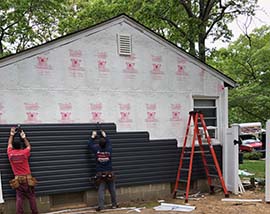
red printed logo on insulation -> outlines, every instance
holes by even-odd
[[[177,70],[176,75],[181,76],[181,77],[188,76],[188,74],[185,70],[185,66],[180,64],[177,65]]]
[[[59,121],[63,123],[70,123],[74,121],[74,119],[73,121],[71,117],[72,115],[72,111],[71,113],[72,108],[72,104],[70,103],[59,103],[60,115],[60,119]]]
[[[154,103],[150,104],[146,104],[147,114],[147,118],[144,120],[147,122],[157,122],[158,120],[156,118],[156,113],[157,105]]]
[[[2,119],[4,107],[1,102],[0,105],[0,122],[1,124],[5,124],[6,122],[7,121]]]
[[[161,70],[161,66],[163,65],[159,64],[152,64],[152,73],[155,74],[163,74],[163,72]]]
[[[176,111],[174,111],[172,112],[172,116],[171,120],[174,121],[180,121],[180,112]]]
[[[2,119],[3,112],[0,111],[0,123],[2,124],[7,123],[5,122],[7,121]]]
[[[94,111],[101,111],[102,109],[102,103],[91,103],[90,105],[90,109]]]
[[[146,122],[157,122],[158,120],[156,118],[156,112],[147,112],[147,115]]]
[[[223,92],[225,87],[224,88],[224,84],[220,83],[217,85],[217,88],[218,92]]]
[[[98,67],[98,71],[102,74],[107,74],[109,73],[109,69],[105,66],[107,65],[107,60],[106,60],[108,56],[106,52],[99,52],[97,55],[98,58],[97,63]]]
[[[100,112],[91,112],[92,117],[91,120],[93,122],[101,122],[102,120],[101,115],[103,114]]]
[[[25,107],[26,110],[37,111],[39,108],[39,104],[37,103],[24,103]]]
[[[74,77],[83,77],[83,71],[85,70],[81,65],[81,60],[76,58],[71,58],[70,61],[71,61],[71,65],[69,66],[70,74]]]
[[[129,118],[130,116],[130,112],[120,112],[120,117],[119,122],[131,122],[133,121]]]
[[[82,63],[82,58],[81,60],[82,55],[82,51],[80,50],[74,50],[70,49],[69,51],[70,63],[71,63],[68,68],[72,77],[83,77],[85,69],[83,68]]]
[[[97,55],[98,58],[101,59],[106,59],[107,57],[107,53],[105,52],[99,52]]]
[[[72,108],[72,104],[70,103],[59,103],[59,107],[61,111],[62,110],[63,111],[64,109],[64,111],[69,110],[73,109]]]
[[[104,60],[98,60],[98,70],[101,72],[108,72],[108,70],[106,68],[106,63],[108,63]]]
[[[71,58],[70,61],[71,59],[71,64],[70,69],[75,70],[81,70],[82,69],[80,65],[81,61],[80,59]]]
[[[124,72],[129,73],[137,73],[137,70],[135,68],[135,63],[133,62],[126,62],[126,69],[124,69]]]
[[[170,120],[173,121],[181,121],[180,115],[180,111],[182,107],[181,104],[177,103],[175,104],[171,104],[171,116]]]
[[[156,56],[152,55],[151,58],[152,56],[152,61],[155,62],[162,62],[162,56]]]
[[[24,103],[25,109],[27,111],[26,113],[27,119],[24,121],[27,123],[39,123],[42,122],[38,119],[38,115],[39,115],[38,111],[40,107],[38,103],[36,102],[34,103]]]
[[[71,112],[60,112],[61,116],[61,121],[65,122],[63,121],[67,122],[65,121],[70,121],[71,119]]]
[[[135,63],[130,63],[126,62],[126,67],[127,65],[126,69],[130,71],[133,71],[134,69]]]
[[[51,67],[48,63],[48,57],[42,56],[38,56],[37,59],[37,65],[36,67],[40,69],[51,69]]]
[[[39,123],[40,121],[39,122],[38,117],[39,113],[37,112],[26,112],[27,118],[25,121],[27,123]]]
[[[82,55],[82,51],[81,50],[77,50],[69,49],[69,56],[72,57],[81,57]]]
[[[120,111],[120,115],[119,122],[132,122],[132,119],[130,119],[130,103],[122,103],[120,104],[119,105]]]

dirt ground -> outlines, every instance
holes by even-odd
[[[142,208],[140,213],[145,214],[158,214],[156,213],[165,214],[187,213],[198,214],[244,214],[259,214],[261,213],[270,214],[270,204],[265,202],[265,195],[263,191],[259,190],[259,191],[254,190],[252,191],[247,191],[240,195],[230,195],[229,199],[261,199],[263,202],[226,202],[220,201],[224,198],[224,194],[222,192],[212,195],[206,194],[201,196],[194,199],[190,198],[188,204],[185,204],[183,199],[163,199],[165,203],[170,203],[195,206],[197,208],[191,212],[162,211],[156,211],[152,208],[160,204],[157,202],[131,202],[127,204],[120,204],[123,210],[119,209],[115,210],[105,210],[100,213],[118,214],[135,213],[139,213],[138,211],[130,209],[125,209],[122,207],[131,207]],[[56,212],[54,213],[65,214],[80,214],[95,213],[95,210],[92,208],[86,208],[82,209]]]

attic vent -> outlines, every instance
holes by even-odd
[[[131,35],[125,34],[117,34],[118,47],[118,51],[119,55],[123,55],[130,56],[132,53],[132,46]]]

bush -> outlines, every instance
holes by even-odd
[[[263,156],[263,154],[259,152],[253,151],[255,152],[245,152],[243,155],[243,159],[250,160],[260,160]]]

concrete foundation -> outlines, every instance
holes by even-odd
[[[38,208],[40,213],[43,213],[71,208],[77,208],[93,206],[97,206],[97,191],[93,190],[89,190],[91,191],[73,193],[59,194],[47,196],[43,196],[37,197],[37,202]],[[171,184],[151,184],[149,185],[143,185],[139,186],[125,187],[117,188],[117,199],[119,203],[137,201],[163,199],[161,198],[169,197],[171,193]],[[16,203],[15,199],[7,199],[0,207],[0,214],[12,214],[16,213]],[[105,203],[110,205],[110,195],[108,191],[106,191],[105,198]],[[25,214],[31,214],[27,199],[25,202]]]
[[[38,208],[40,213],[44,213],[54,211],[72,208],[79,208],[97,206],[97,191],[93,190],[88,190],[90,191],[72,193],[58,194],[47,196],[43,196],[37,197],[37,202]],[[133,186],[117,188],[117,199],[120,204],[126,202],[131,202],[148,201],[161,199],[165,199],[172,196],[172,189],[174,184],[166,183],[161,184],[151,184],[147,185]],[[16,213],[16,208],[15,199],[5,200],[5,204],[0,204],[0,214],[12,214]],[[206,179],[202,179],[191,183],[191,187],[190,192],[209,192],[209,187]],[[30,209],[27,200],[25,200],[25,214],[31,214]],[[110,204],[110,195],[108,191],[106,191],[105,198],[105,204]]]

